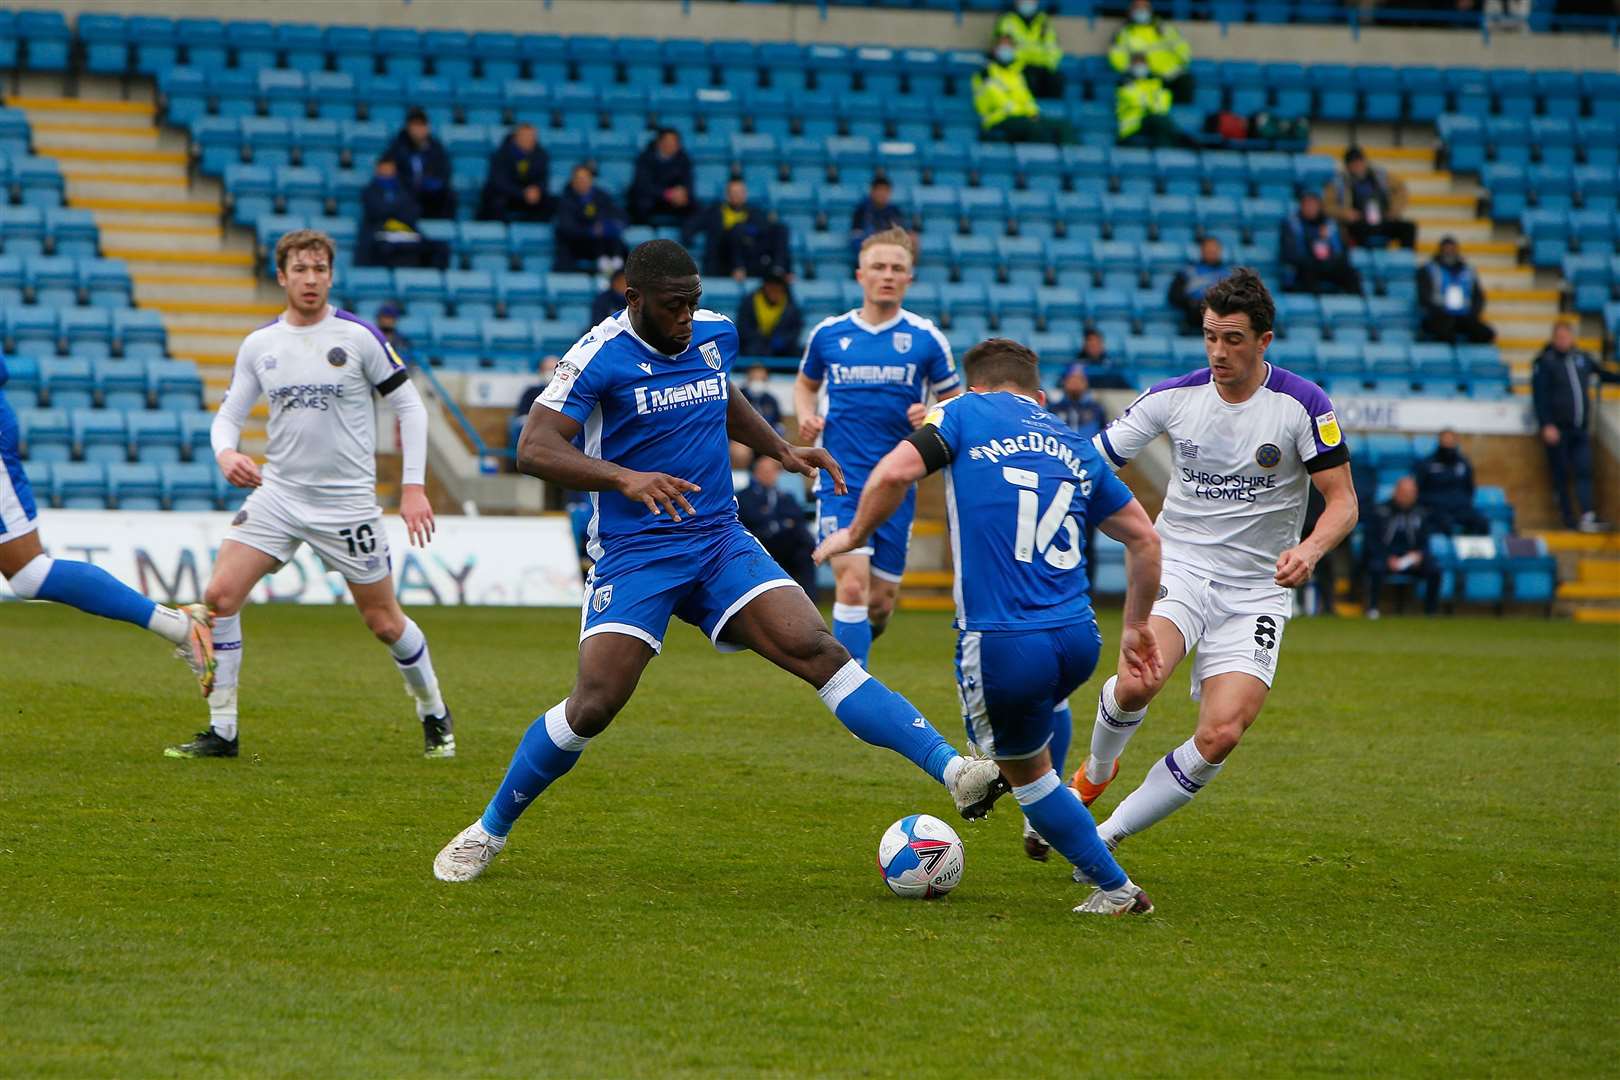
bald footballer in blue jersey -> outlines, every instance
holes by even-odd
[[[517,817],[571,766],[628,702],[646,665],[660,652],[671,616],[694,624],[721,650],[751,649],[816,687],[824,704],[860,739],[901,753],[948,789],[963,817],[980,818],[1007,787],[992,760],[960,756],[909,702],[870,677],[829,632],[810,599],[738,520],[729,467],[729,440],[735,440],[803,475],[818,469],[843,491],[840,465],[825,448],[796,448],[781,438],[728,380],[738,354],[738,333],[728,318],[700,307],[701,281],[686,249],[671,241],[654,239],[635,248],[626,264],[626,308],[589,331],[566,355],[526,421],[517,452],[519,470],[593,496],[588,552],[595,561],[584,595],[578,676],[571,694],[532,723],[483,816],[451,840],[433,861],[438,879],[463,883],[479,876],[502,847]]]
[[[1075,911],[1113,915],[1147,913],[1153,905],[1114,860],[1078,795],[1059,780],[1062,732],[1053,717],[1068,696],[1091,676],[1102,640],[1091,606],[1084,554],[1086,530],[1094,524],[1127,548],[1128,580],[1121,663],[1156,671],[1160,656],[1148,620],[1159,584],[1160,544],[1146,513],[1090,443],[1045,410],[1035,353],[1014,341],[993,338],[974,347],[963,360],[970,393],[933,408],[916,433],[889,452],[871,472],[851,525],[831,534],[815,552],[818,562],[854,549],[870,538],[924,475],[943,469],[955,574],[958,685],[968,735],[979,751],[995,758],[1037,837],[1059,850],[1096,889]]]
[[[895,228],[871,235],[862,243],[856,276],[863,289],[863,307],[823,320],[809,334],[795,390],[795,402],[802,441],[818,440],[843,466],[847,492],[837,491],[831,479],[823,474],[817,487],[819,530],[823,537],[851,523],[866,476],[888,449],[920,424],[930,398],[941,401],[960,393],[960,380],[947,341],[934,323],[902,307],[914,271],[916,245],[906,230]],[[903,504],[863,546],[832,561],[836,584],[833,633],[864,667],[873,641],[886,627],[906,564],[915,498],[909,492]]]

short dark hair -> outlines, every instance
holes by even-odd
[[[1272,297],[1258,274],[1250,267],[1239,267],[1204,293],[1202,309],[1223,316],[1232,315],[1240,312],[1248,315],[1253,331],[1257,336],[1271,330],[1275,319],[1275,305]]]
[[[964,355],[963,362],[967,381],[970,386],[991,387],[1014,385],[1033,393],[1040,389],[1039,362],[1037,354],[1025,345],[1007,338],[990,338],[975,345]]]
[[[872,178],[869,185],[869,189],[879,187],[892,188],[892,183],[888,177],[879,173]]]
[[[638,245],[630,253],[624,267],[627,285],[642,293],[674,278],[697,276],[698,268],[688,251],[677,242],[667,239],[653,239]]]

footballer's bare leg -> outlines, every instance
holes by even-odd
[[[1121,658],[1116,675],[1106,681],[1100,692],[1089,753],[1070,783],[1086,805],[1091,806],[1119,772],[1119,760],[1126,746],[1139,727],[1149,704],[1162,689],[1185,656],[1186,646],[1182,633],[1173,621],[1153,614],[1148,620],[1163,659],[1159,677],[1155,679],[1149,671],[1134,675]]]
[[[404,681],[406,691],[413,699],[417,717],[422,726],[424,742],[424,756],[436,759],[453,758],[456,750],[451,712],[445,704],[435,674],[427,640],[421,629],[401,608],[397,600],[392,575],[370,583],[349,582],[350,593],[367,627],[388,649]]]
[[[236,757],[238,752],[238,687],[243,651],[240,611],[257,582],[281,567],[280,559],[249,545],[230,539],[221,542],[203,600],[213,617],[212,638],[216,669],[212,688],[207,697],[211,725],[189,742],[166,748],[165,756],[179,758]]]
[[[857,662],[865,667],[868,661],[873,635],[869,609],[872,587],[869,555],[851,553],[834,557],[831,562],[835,579],[835,601],[833,609],[832,634]]]
[[[480,819],[458,833],[434,858],[434,875],[444,882],[468,882],[480,876],[504,846],[515,821],[542,792],[573,767],[593,736],[602,732],[630,699],[645,668],[656,652],[642,639],[612,631],[591,635],[581,642],[578,674],[571,694],[532,723],[521,740],[504,777]]]
[[[720,632],[725,641],[746,647],[814,686],[823,702],[853,734],[865,742],[900,753],[949,789],[960,813],[970,819],[986,815],[997,798],[1009,789],[992,761],[962,757],[907,700],[869,676],[862,667],[830,633],[814,605],[800,588],[784,586],[761,593],[735,614]]]
[[[1218,775],[1221,765],[1259,714],[1269,691],[1263,680],[1244,672],[1228,672],[1204,679],[1200,688],[1201,704],[1197,729],[1194,736],[1153,764],[1140,786],[1124,799],[1097,831],[1111,849],[1126,837],[1140,832],[1181,808]]]
[[[883,634],[896,607],[898,598],[899,583],[871,573],[869,583],[867,609],[873,642]]]

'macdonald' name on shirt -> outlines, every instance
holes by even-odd
[[[729,391],[727,379],[723,373],[666,389],[635,387],[634,391],[637,413],[643,415],[691,405],[727,399]]]
[[[1087,470],[1074,450],[1066,441],[1055,436],[1032,432],[996,439],[969,448],[969,456],[974,459],[984,458],[994,463],[1007,456],[1021,452],[1043,453],[1060,461],[1082,483],[1081,490],[1083,495],[1090,495],[1090,479]]]
[[[855,383],[908,384],[916,380],[917,364],[893,365],[867,364],[846,364],[831,362],[828,366],[828,372],[833,383],[841,385]]]

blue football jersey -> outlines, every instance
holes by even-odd
[[[0,351],[0,387],[4,387],[9,379],[9,372],[6,363],[3,351]]]
[[[1129,503],[1133,495],[1101,459],[1092,444],[1030,398],[1008,392],[963,394],[932,409],[924,425],[936,429],[949,461],[945,477],[949,529],[953,553],[958,629],[976,631],[1037,629],[1071,624],[1092,617],[1084,550],[1087,531]]]
[[[697,514],[674,523],[664,512],[654,516],[644,505],[613,491],[592,493],[593,515],[589,528],[588,553],[596,560],[614,539],[708,528],[737,521],[731,477],[727,423],[730,372],[738,354],[738,333],[729,318],[706,309],[694,314],[692,341],[678,357],[658,352],[634,334],[627,311],[621,311],[593,328],[565,354],[538,402],[581,423],[585,454],[637,471],[666,473],[698,485],[702,490],[685,496]]]
[[[926,401],[929,393],[949,392],[961,385],[948,342],[932,321],[902,309],[893,319],[876,326],[864,322],[857,309],[822,321],[809,334],[800,370],[809,379],[822,384],[825,427],[820,442],[841,465],[849,491],[858,492],[879,460],[913,430],[906,416],[908,405]],[[832,477],[823,470],[816,493],[823,496],[833,494]]]

